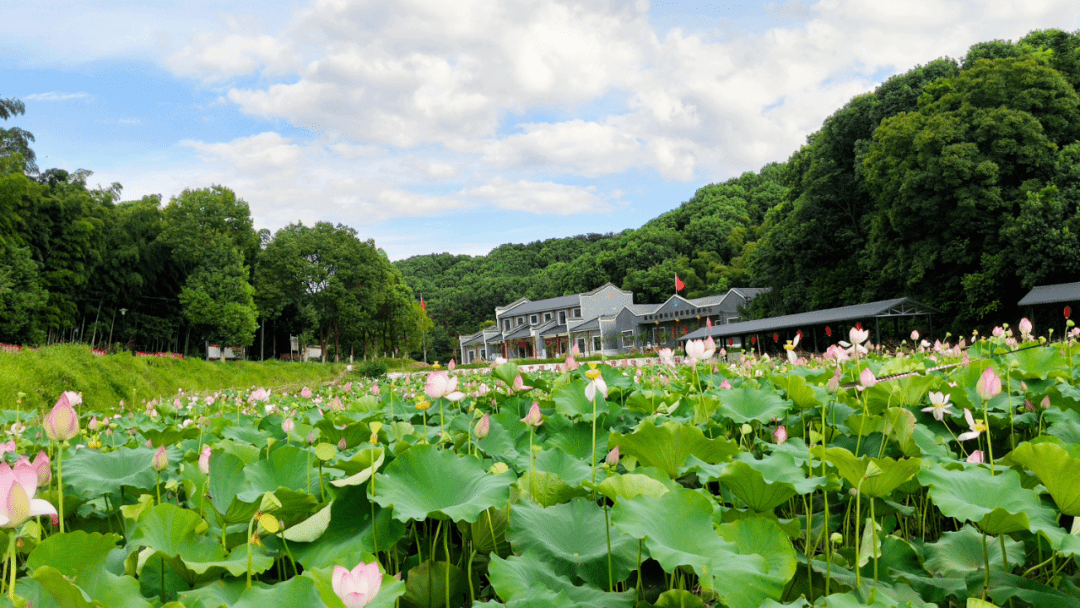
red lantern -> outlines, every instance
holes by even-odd
[[[728,344],[729,346],[733,346],[733,339],[731,338],[728,339]]]
[[[752,336],[751,337],[751,342],[752,344],[756,344],[756,335]]]
[[[857,322],[855,327],[858,331],[862,331],[863,329],[861,325],[861,323]]]
[[[778,342],[779,338],[778,332],[773,334],[774,342]]]
[[[1071,314],[1071,307],[1069,306],[1065,306],[1064,311],[1064,316],[1066,319],[1070,318]]]
[[[831,328],[828,326],[826,326],[825,329],[826,336],[831,337],[831,332],[832,334]]]

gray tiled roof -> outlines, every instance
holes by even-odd
[[[567,334],[567,324],[555,324],[543,330],[539,333],[541,337],[546,337],[558,335],[563,335]]]
[[[580,294],[574,294],[565,296],[535,301],[525,302],[502,312],[503,317],[508,315],[515,316],[537,312],[575,307],[580,305]]]
[[[630,304],[625,307],[636,315],[640,316],[652,313],[659,309],[662,304]]]
[[[588,320],[570,329],[571,332],[596,331],[600,329],[599,322],[601,317],[595,317]]]
[[[505,332],[502,339],[505,340],[527,338],[531,336],[532,327],[527,324],[507,332]]]
[[[1019,301],[1018,305],[1022,306],[1044,304],[1072,302],[1080,301],[1080,282],[1038,286],[1035,287]]]
[[[786,329],[792,329],[815,325],[847,322],[881,316],[908,316],[935,313],[940,313],[940,310],[908,298],[894,299],[776,317],[726,324],[714,325],[711,331],[704,327],[679,338],[681,340],[702,339],[708,336],[716,337],[742,335]]]

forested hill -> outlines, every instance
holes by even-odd
[[[693,198],[635,230],[504,245],[485,256],[422,255],[396,262],[408,286],[423,294],[435,326],[433,341],[436,352],[454,353],[457,335],[474,332],[493,315],[494,308],[523,296],[535,299],[580,292],[610,281],[634,292],[636,302],[660,302],[670,294],[673,273],[685,278],[689,297],[717,293],[735,286],[772,287],[770,294],[755,301],[755,316],[769,316],[907,295],[945,310],[945,322],[957,332],[1017,318],[1016,301],[1033,285],[1080,280],[1080,32],[1034,31],[1017,42],[995,41],[975,44],[962,60],[937,59],[892,78],[841,107],[785,162],[699,189]]]

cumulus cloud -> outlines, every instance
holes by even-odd
[[[542,214],[568,215],[582,213],[608,212],[613,209],[610,203],[597,195],[594,187],[580,187],[548,182],[537,182],[526,180],[511,182],[503,178],[494,178],[484,185],[459,192],[461,197],[483,199],[501,209]]]
[[[68,93],[55,91],[32,94],[22,98],[29,101],[63,101],[75,99],[89,99],[93,96],[85,92]]]

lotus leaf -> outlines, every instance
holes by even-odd
[[[508,537],[516,553],[533,552],[547,563],[561,576],[578,577],[598,587],[606,588],[608,580],[608,550],[604,510],[594,502],[581,498],[577,498],[569,503],[545,508],[523,501],[513,505]],[[612,529],[611,534],[611,550],[614,582],[623,581],[637,566],[638,541]]]
[[[657,498],[674,488],[678,487],[666,473],[655,468],[637,468],[633,474],[618,474],[610,476],[598,484],[597,490],[602,494],[613,501],[617,498],[631,498],[643,494]]]
[[[775,418],[784,416],[792,403],[782,399],[774,392],[764,389],[756,389],[745,385],[740,388],[720,391],[719,396],[721,403],[718,413],[737,424],[755,421],[766,423]]]
[[[468,583],[465,573],[453,563],[449,565],[449,582],[447,578],[447,565],[445,561],[432,562],[426,559],[424,562],[410,569],[404,583],[404,593],[401,597],[402,604],[409,608],[438,608],[446,606],[445,600],[448,581],[451,606],[455,605],[455,599],[468,592]]]
[[[776,555],[762,555],[751,552],[741,554],[739,544],[726,540],[714,531],[712,522],[713,504],[702,495],[691,490],[677,489],[656,498],[645,495],[616,500],[611,517],[616,528],[634,538],[643,539],[651,554],[667,572],[679,566],[689,566],[700,576],[703,587],[714,589],[729,608],[757,608],[766,598],[779,599],[788,578],[776,565]],[[656,517],[656,513],[663,513],[665,517]]]
[[[63,463],[65,483],[73,489],[76,496],[85,499],[95,498],[104,494],[117,494],[123,486],[149,491],[153,490],[157,481],[157,476],[149,466],[155,451],[148,448],[134,448],[105,453],[89,450],[79,450],[64,459]],[[172,462],[179,460],[179,453],[175,452],[169,456]]]
[[[724,438],[708,439],[698,427],[668,421],[658,428],[651,420],[646,420],[630,435],[613,434],[608,437],[608,449],[620,446],[620,453],[625,456],[634,456],[644,466],[655,466],[664,471],[673,479],[678,477],[683,466],[691,454],[703,461],[712,464],[729,460],[740,451],[737,444]]]
[[[81,589],[68,579],[58,570],[49,566],[42,566],[35,571],[32,578],[26,577],[19,579],[16,583],[16,594],[26,602],[22,606],[32,606],[36,608],[108,608],[105,604],[95,600],[89,601],[85,598]],[[5,595],[4,602],[8,601]]]
[[[552,394],[556,411],[568,418],[576,418],[592,422],[594,404],[586,399],[585,395],[586,381],[576,380],[555,390]],[[605,398],[597,392],[595,405],[596,415],[606,414],[609,412]]]
[[[975,523],[983,533],[994,535],[1006,534],[1023,530],[1057,529],[1056,518],[1053,510],[1043,505],[1034,491],[1022,487],[1019,474],[1013,470],[1004,470],[994,476],[988,468],[972,467],[965,470],[951,470],[935,465],[919,472],[919,480],[922,485],[929,486],[929,497],[944,515],[961,521]]]
[[[535,471],[531,473],[526,473],[517,480],[517,487],[522,496],[530,497],[542,506],[546,507],[567,502],[572,498],[586,495],[587,491],[581,488],[572,487],[560,478],[557,474],[540,471]]]
[[[321,568],[346,563],[358,563],[365,553],[374,553],[377,530],[378,548],[390,547],[405,534],[405,525],[393,518],[390,509],[376,507],[374,525],[372,521],[372,510],[365,486],[349,486],[339,490],[331,505],[300,524],[285,530],[286,539],[291,541],[289,547],[294,558],[306,568]]]
[[[41,542],[27,557],[27,566],[34,571],[45,566],[54,568],[85,592],[90,599],[99,601],[108,607],[125,608],[147,608],[151,605],[139,595],[139,582],[128,576],[116,576],[105,567],[110,552],[115,548],[120,536],[112,534],[87,533],[83,531],[52,535]]]
[[[376,476],[376,502],[385,507],[394,506],[394,517],[401,521],[422,520],[428,517],[447,518],[456,521],[475,522],[480,513],[488,508],[505,506],[509,499],[509,486],[516,481],[512,474],[494,475],[487,473],[475,459],[456,455],[429,445],[421,445],[413,448],[401,455]]]
[[[924,545],[925,569],[933,575],[946,577],[961,576],[980,571],[984,568],[984,558],[982,552],[983,535],[970,525],[966,525],[958,532],[945,532],[937,542]],[[1006,547],[1008,562],[1013,565],[1021,563],[1024,557],[1023,543],[1006,538]],[[989,542],[987,548],[991,570],[1003,570],[1003,560],[999,542]]]
[[[862,494],[876,498],[888,496],[902,484],[919,472],[922,461],[918,458],[897,460],[889,458],[871,458],[865,457],[857,458],[849,451],[843,448],[832,448],[824,449],[819,446],[814,449],[814,454],[823,457],[839,471],[841,477],[853,487],[859,488]],[[875,476],[867,477],[867,473],[872,463],[880,473]]]
[[[489,567],[491,583],[499,597],[511,605],[515,600],[533,597],[537,588],[544,589],[554,594],[564,594],[570,602],[556,605],[589,608],[631,608],[634,604],[635,591],[616,593],[606,592],[589,584],[575,586],[570,579],[555,572],[552,566],[534,553],[527,553],[521,556],[511,556],[506,559],[493,555]]]
[[[1063,514],[1073,516],[1080,516],[1080,459],[1074,458],[1063,447],[1047,442],[1041,443],[1022,443],[1006,456],[1005,464],[1016,463],[1032,471],[1046,488]]]

